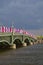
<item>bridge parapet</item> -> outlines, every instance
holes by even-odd
[[[35,39],[26,34],[21,34],[21,33],[14,33],[12,34],[12,32],[4,32],[4,33],[0,33],[0,44],[5,44],[5,45],[8,43],[9,45],[12,45],[14,47],[13,45],[15,45],[16,47],[20,47],[20,46],[27,46],[27,45],[30,45],[34,43],[32,41]],[[32,41],[31,40],[32,40]],[[32,42],[32,43],[31,42]]]

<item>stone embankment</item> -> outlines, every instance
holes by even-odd
[[[43,36],[40,36],[38,37],[37,38],[38,43],[43,43]]]

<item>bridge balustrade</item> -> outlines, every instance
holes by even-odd
[[[35,39],[26,34],[21,34],[21,33],[12,33],[12,32],[7,32],[7,33],[0,33],[0,45],[3,45],[4,44],[4,45],[7,45],[7,44],[13,47],[13,48],[17,48],[22,46],[27,46],[30,45],[34,43],[32,41]],[[32,41],[31,40],[32,40]],[[31,42],[32,42],[32,43]]]

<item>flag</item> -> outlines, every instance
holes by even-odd
[[[8,32],[12,32],[12,27],[10,27],[10,31]]]
[[[5,32],[5,26],[2,26],[2,32]]]
[[[23,30],[21,28],[20,33],[23,33]]]

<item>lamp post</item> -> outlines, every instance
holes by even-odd
[[[13,27],[13,21],[12,24],[12,45],[13,43],[13,29],[14,25]]]
[[[13,29],[14,25],[13,27],[13,21],[12,24],[12,40],[11,45],[12,43],[11,48],[16,49],[16,44],[13,43],[13,31],[14,33]]]

